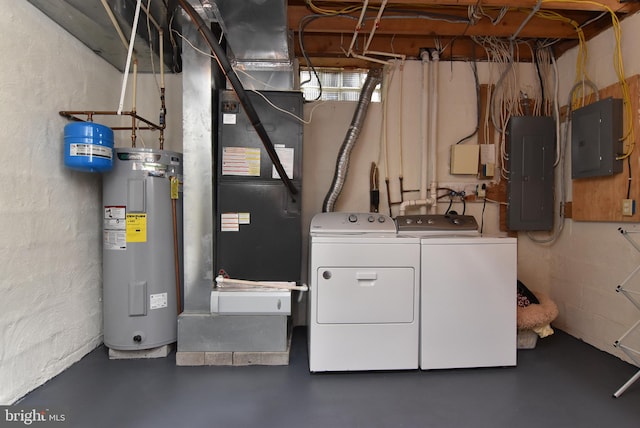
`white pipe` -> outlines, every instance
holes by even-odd
[[[138,64],[137,59],[134,59],[133,64],[133,72],[132,93],[132,106],[131,108],[134,113],[136,110],[137,84],[137,78]]]
[[[163,52],[164,48],[163,39],[163,31],[161,28],[159,31],[159,45],[160,67],[161,82],[160,86],[161,88],[165,88],[164,66],[164,56]]]
[[[438,109],[438,79],[439,53],[435,49],[432,53],[432,57],[430,79],[431,86],[430,91],[430,105],[429,110],[430,114],[429,127],[430,134],[429,141],[429,170],[431,185],[430,198],[437,201],[437,173],[436,150],[437,143]],[[437,203],[435,201],[431,206],[431,213],[435,215]]]
[[[429,95],[426,90],[429,86],[429,54],[426,50],[421,53],[422,69],[421,91],[422,95],[421,104],[421,114],[420,118],[421,128],[421,159],[420,200],[427,200],[429,182],[428,175],[428,147],[428,125],[427,121],[429,110]]]
[[[405,201],[400,204],[399,211],[399,215],[401,216],[405,214],[407,207],[416,206],[424,206],[429,207],[434,205],[436,200],[435,198],[429,198],[427,199],[411,200]]]
[[[121,91],[121,95],[118,109],[117,114],[121,116],[123,108],[129,70],[135,39],[141,6],[141,0],[137,0],[136,8],[134,16],[134,20],[132,28],[131,35],[129,42],[128,52],[126,61],[125,70],[123,74],[123,79]]]
[[[383,1],[380,7],[377,15],[374,22],[373,27],[370,33],[366,43],[364,47],[363,52],[367,52],[371,42],[380,23],[381,17],[388,1],[389,0],[383,0]]]
[[[150,12],[149,8],[144,6],[145,5],[141,5],[141,9],[144,11],[147,16],[149,20],[159,32],[160,30],[161,32],[162,28],[156,20],[155,20]],[[149,0],[148,5],[150,4],[150,0]]]
[[[359,32],[362,27],[362,23],[364,20],[369,0],[365,0],[363,5],[359,19],[354,30],[354,32],[351,43],[349,47],[349,49],[347,53],[347,56],[351,56],[353,53],[353,45],[354,47],[356,41],[359,34]]]
[[[429,60],[429,53],[425,51],[421,54],[422,66],[422,73],[421,130],[421,138],[422,142],[421,153],[421,172],[420,199],[404,201],[399,205],[399,215],[405,215],[407,208],[412,206],[425,207],[432,207],[437,203],[435,189],[431,192],[431,197],[428,197],[429,179],[429,175],[434,167],[430,165],[431,157],[436,157],[431,151],[431,147],[436,145],[431,143],[430,132],[433,126],[430,122],[430,113],[433,106],[431,103],[431,98],[433,91],[432,72],[429,71],[433,64]]]

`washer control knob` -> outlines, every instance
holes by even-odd
[[[328,280],[328,279],[332,278],[330,277],[332,276],[330,271],[324,271],[322,274],[323,278]]]
[[[406,218],[405,221],[406,225],[407,223],[408,225],[413,223],[413,220],[409,218]]]
[[[368,218],[368,222],[373,223],[375,219],[374,216],[370,215]]]
[[[427,223],[431,225],[435,223],[435,220],[433,219],[428,219]]]
[[[350,214],[348,217],[348,221],[352,223],[358,222],[357,221],[357,216],[354,214]]]
[[[418,218],[416,222],[418,223],[416,224],[422,224],[423,222],[422,218]]]
[[[460,219],[454,218],[453,220],[452,218],[452,223],[458,225],[462,223]]]
[[[380,223],[384,223],[386,220],[384,216],[380,216],[379,218],[378,216],[378,222]]]

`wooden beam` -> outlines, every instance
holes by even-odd
[[[381,35],[375,37],[370,46],[369,50],[404,55],[409,59],[419,58],[421,50],[437,48],[435,37],[418,37]],[[322,61],[321,57],[346,58],[345,52],[348,48],[351,41],[350,37],[342,37],[338,35],[324,35],[322,36],[305,36],[304,43],[305,49],[312,58],[313,65],[319,65],[316,61]],[[479,61],[486,60],[486,54],[485,50],[468,38],[439,38],[439,47],[444,47],[443,51],[440,56],[442,60],[468,60],[474,57]],[[519,47],[519,61],[528,62],[532,60],[530,49]],[[296,34],[295,52],[295,56],[304,62]],[[356,52],[361,53],[358,48],[364,43],[361,39],[356,46]]]
[[[624,13],[630,13],[637,10],[637,6],[631,2],[621,2],[617,0],[580,1],[576,0],[542,0],[541,9],[550,10],[570,10],[593,11],[604,11],[603,5],[609,8],[615,12]],[[477,5],[479,0],[398,0],[393,2],[394,5],[405,5],[414,7],[423,6],[460,6],[464,7]],[[537,4],[539,0],[481,0],[482,7],[495,7],[499,8],[506,6],[513,8],[533,9]],[[345,4],[362,4],[363,0],[317,0],[313,3],[321,5],[327,8],[331,8],[332,3],[336,4],[335,8],[341,8]],[[381,4],[383,0],[370,0],[370,5],[376,6]]]
[[[477,24],[473,25],[421,18],[412,18],[392,19],[393,14],[384,15],[388,18],[382,20],[380,25],[375,31],[376,36],[381,34],[427,36],[459,36],[463,34],[467,36],[484,36],[509,37],[513,35],[527,16],[526,12],[518,12],[514,11],[503,18],[499,25],[495,26],[487,19],[480,20]],[[564,22],[554,21],[552,26],[549,20],[534,16],[519,33],[519,38],[550,38],[577,39],[578,36],[572,26]],[[333,33],[353,35],[357,21],[352,17],[342,16],[329,16],[316,19],[304,27],[305,34],[318,33]],[[310,13],[306,8],[299,6],[291,6],[288,11],[288,27],[296,32],[299,27],[299,22]],[[368,20],[359,33],[369,35],[372,29],[372,21]],[[466,19],[466,14],[459,19]],[[412,14],[403,14],[407,16]]]

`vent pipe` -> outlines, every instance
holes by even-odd
[[[373,93],[376,86],[381,83],[382,77],[382,69],[371,69],[368,74],[360,94],[358,103],[350,126],[344,141],[340,149],[337,161],[334,175],[331,187],[325,198],[323,205],[323,212],[330,212],[334,211],[335,204],[342,190],[346,180],[351,152],[361,131],[371,99]]]

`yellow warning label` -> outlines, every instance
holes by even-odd
[[[126,242],[147,242],[147,214],[126,214]]]
[[[171,177],[170,178],[170,198],[173,199],[178,199],[179,187],[179,183],[177,177],[173,176]]]

